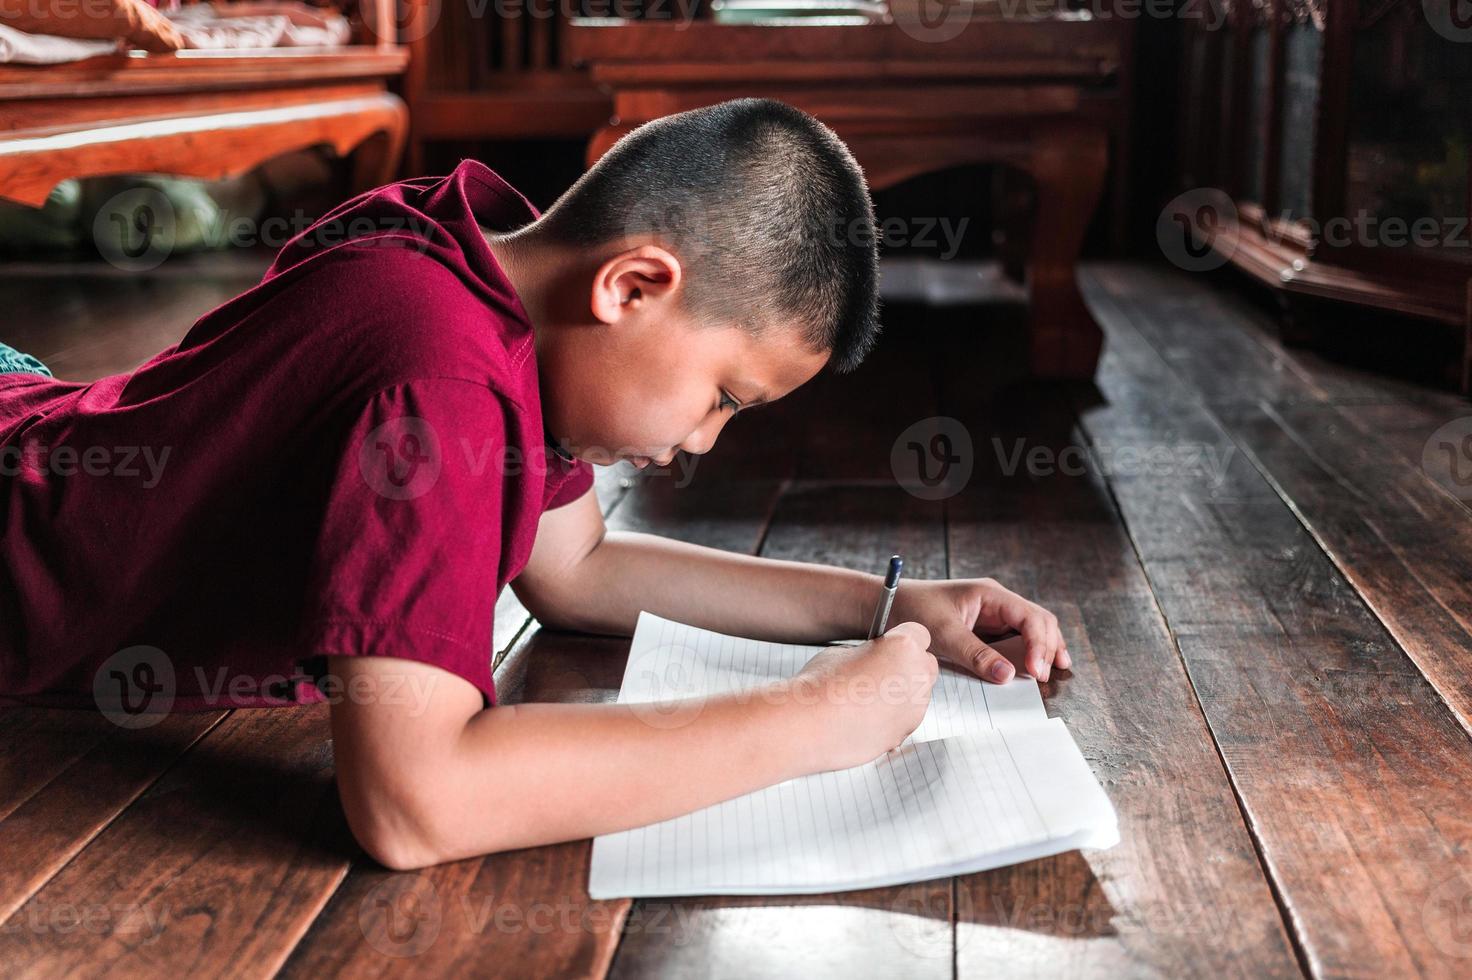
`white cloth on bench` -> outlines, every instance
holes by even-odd
[[[326,15],[303,4],[269,3],[246,3],[217,6],[202,3],[164,12],[185,39],[186,47],[198,49],[233,49],[311,46],[341,46],[349,41],[350,27],[346,18],[339,15]]]
[[[112,52],[118,48],[118,40],[101,40],[70,38],[52,35],[27,33],[0,23],[0,63],[9,63],[43,65],[72,62]]]

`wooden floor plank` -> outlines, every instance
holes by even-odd
[[[1064,719],[1118,811],[1121,843],[1105,851],[1076,852],[958,879],[957,976],[1094,977],[1203,975],[1246,978],[1299,976],[1300,969],[1234,795],[1166,625],[1098,467],[1074,467],[1081,442],[1067,388],[1023,383],[996,390],[976,383],[988,355],[1009,361],[996,328],[983,336],[957,328],[936,339],[948,366],[942,391],[945,410],[970,430],[977,455],[975,475],[964,491],[948,501],[951,577],[992,577],[1057,613],[1076,665],[1044,685],[1048,714]]]
[[[1172,371],[1117,306],[1094,302],[1108,337],[1097,383],[1103,400],[1082,412],[1083,426],[1096,451],[1119,462],[1121,450],[1200,449],[1227,460],[1219,479],[1197,470],[1114,472],[1110,484],[1182,656],[1306,962],[1317,976],[1453,975],[1466,964],[1457,913],[1472,894],[1472,817],[1466,806],[1467,786],[1472,785],[1472,745],[1453,715],[1290,510],[1203,405],[1198,392]]]
[[[1468,733],[1472,732],[1472,576],[1472,524],[1461,504],[1343,422],[1335,409],[1304,406],[1275,408],[1264,405],[1217,413],[1240,444],[1283,497],[1288,500],[1329,555],[1448,704]]]
[[[124,731],[100,712],[81,710],[0,708],[0,856],[0,931],[22,905],[224,716],[220,712],[165,717],[152,727]]]
[[[260,977],[274,971],[346,872],[348,834],[332,785],[327,707],[323,705],[292,709],[233,712],[19,909],[0,932],[0,962],[15,976],[75,976],[95,972],[99,966],[138,975]]]
[[[1354,366],[1312,349],[1286,346],[1280,339],[1279,320],[1235,276],[1224,278],[1186,274],[1164,265],[1122,260],[1085,263],[1080,274],[1080,287],[1091,303],[1101,295],[1116,296],[1121,289],[1138,299],[1149,299],[1156,314],[1144,326],[1161,359],[1173,367],[1210,362],[1214,370],[1202,372],[1198,380],[1198,393],[1206,401],[1324,402],[1347,407],[1389,406],[1455,414],[1468,404],[1458,395],[1379,371]],[[1201,321],[1204,298],[1209,320]],[[1204,343],[1203,331],[1210,332],[1211,343]]]
[[[1214,386],[1217,377],[1263,377],[1273,352],[1250,336],[1251,324],[1217,316],[1217,295],[1187,277],[1130,268],[1109,268],[1097,277],[1102,291],[1157,352],[1168,351],[1171,368],[1185,384],[1202,393],[1202,401],[1293,510],[1445,700],[1469,733],[1472,729],[1472,585],[1472,519],[1463,502],[1428,477],[1417,452],[1414,462],[1353,418],[1361,404],[1337,405],[1309,376],[1295,382],[1296,372],[1284,376],[1278,399],[1257,398]],[[1458,400],[1426,394],[1423,403],[1443,413]],[[1402,398],[1392,404],[1405,412],[1414,408]],[[1462,405],[1468,421],[1472,433],[1472,406]],[[1383,419],[1391,404],[1374,405]]]
[[[1279,338],[1276,318],[1244,294],[1237,283],[1190,277],[1169,269],[1132,262],[1090,263],[1080,277],[1085,294],[1128,306],[1139,327],[1164,360],[1193,380],[1206,404],[1261,403],[1277,406],[1304,403],[1331,405],[1365,437],[1440,484],[1472,513],[1467,485],[1453,483],[1444,472],[1422,468],[1428,439],[1447,422],[1472,417],[1472,404],[1464,397],[1381,373],[1344,364],[1312,349],[1286,347]],[[1211,331],[1211,344],[1199,343],[1202,329]],[[1201,367],[1208,356],[1216,361],[1209,370]],[[1180,289],[1185,280],[1193,285],[1187,292]]]
[[[1470,463],[1465,454],[1465,443],[1458,457],[1455,471],[1441,452],[1448,433],[1443,428],[1463,420],[1472,419],[1472,404],[1463,401],[1457,404],[1421,405],[1404,403],[1366,404],[1341,407],[1339,414],[1349,420],[1355,429],[1388,450],[1387,456],[1398,458],[1403,465],[1419,471],[1444,491],[1448,498],[1460,505],[1468,516],[1472,518],[1472,487],[1467,481]],[[1472,425],[1463,422],[1450,430],[1458,435],[1472,429]],[[1435,465],[1427,466],[1428,448]]]

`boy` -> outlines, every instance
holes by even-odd
[[[1000,682],[1016,668],[977,634],[1019,631],[1018,663],[1040,679],[1070,663],[1053,615],[988,580],[904,582],[889,631],[874,643],[822,652],[795,678],[743,696],[711,698],[672,726],[631,705],[497,704],[490,668],[494,601],[506,583],[545,626],[628,636],[641,609],[719,631],[800,643],[863,635],[880,588],[878,577],[821,565],[753,558],[634,533],[605,532],[589,464],[668,462],[675,452],[707,453],[735,413],[783,397],[826,367],[848,372],[863,358],[878,332],[873,211],[861,171],[841,142],[815,119],[773,100],[742,100],[666,118],[630,133],[542,216],[484,165],[466,159],[447,177],[402,181],[353,198],[286,245],[259,285],[202,317],[181,342],[132,372],[86,384],[55,381],[13,356],[0,380],[0,445],[8,469],[0,502],[0,697],[23,704],[94,704],[124,720],[143,710],[254,707],[329,700],[339,792],[353,833],[375,860],[397,869],[610,832],[671,817],[801,774],[865,763],[902,741],[923,716],[941,656]],[[119,465],[122,447],[157,465]]]

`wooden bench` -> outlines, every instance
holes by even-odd
[[[214,180],[242,174],[276,155],[316,145],[329,145],[340,155],[353,154],[352,182],[355,192],[392,180],[409,122],[403,101],[387,90],[387,80],[404,72],[409,53],[396,43],[392,4],[365,2],[363,19],[354,25],[353,43],[342,47],[196,50],[159,54],[133,50],[53,66],[0,65],[0,198],[40,207],[56,184],[65,179],[142,171]]]

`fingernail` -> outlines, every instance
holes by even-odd
[[[1051,671],[1049,666],[1045,665],[1042,669],[1040,679],[1045,682],[1049,679]]]
[[[1004,682],[1010,679],[1012,673],[1012,669],[1010,665],[1004,661],[997,661],[990,669],[990,674],[993,680],[997,682]]]

